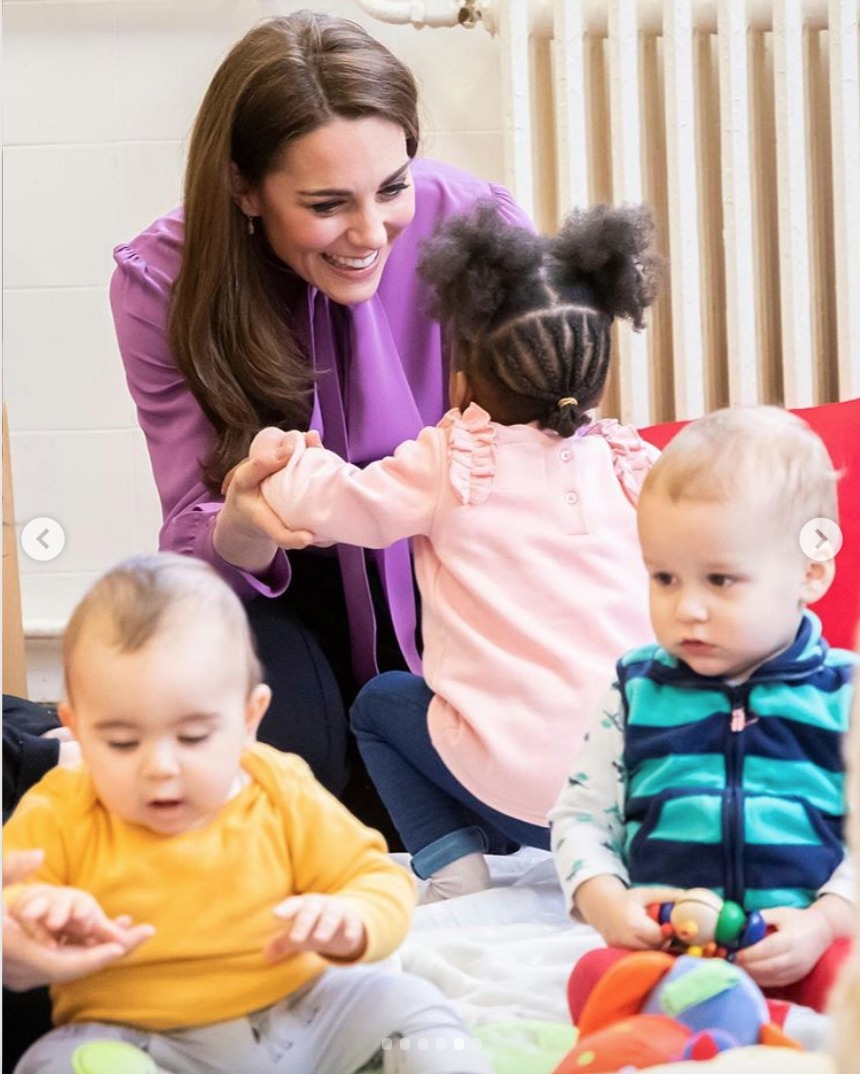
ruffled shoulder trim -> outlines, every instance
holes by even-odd
[[[614,471],[627,497],[633,506],[637,506],[643,483],[648,472],[659,455],[659,451],[642,439],[636,429],[628,425],[623,425],[615,419],[607,418],[598,420],[581,430],[578,435],[600,435],[607,443],[611,451]]]
[[[488,413],[472,402],[462,414],[457,407],[449,411],[440,422],[440,427],[448,431],[448,445],[449,481],[459,500],[465,505],[481,504],[489,495],[495,474],[495,443],[496,433]]]

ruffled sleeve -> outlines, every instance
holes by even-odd
[[[465,505],[481,504],[489,495],[495,474],[495,431],[488,413],[473,402],[462,413],[456,408],[449,411],[440,422],[440,427],[448,429],[448,443],[449,481],[459,500]]]
[[[615,419],[608,418],[598,420],[581,431],[580,435],[600,435],[607,443],[612,454],[614,472],[631,504],[636,508],[644,480],[651,467],[659,456],[659,451],[652,445],[646,442],[632,426],[622,424]]]

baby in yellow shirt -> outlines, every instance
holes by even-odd
[[[253,741],[270,699],[240,600],[208,565],[187,557],[162,554],[128,560],[100,579],[73,612],[63,645],[67,698],[58,711],[81,745],[83,767],[54,769],[26,794],[4,830],[5,851],[38,846],[45,858],[33,881],[5,889],[4,905],[20,926],[49,943],[116,941],[118,958],[99,972],[51,987],[55,1028],[27,1051],[15,1074],[68,1074],[74,1049],[91,1040],[125,1041],[143,1050],[167,1074],[276,1074],[349,1074],[378,1056],[390,1074],[487,1074],[492,1069],[443,996],[429,982],[373,964],[391,954],[406,935],[414,902],[414,881],[388,857],[383,837],[360,823],[316,781],[304,761]]]

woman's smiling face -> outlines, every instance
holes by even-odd
[[[353,119],[338,118],[288,144],[276,169],[268,174],[259,185],[236,195],[241,211],[257,218],[274,253],[300,276],[339,304],[351,305],[370,299],[376,292],[393,242],[414,218],[415,202],[405,133],[398,124],[376,117]]]

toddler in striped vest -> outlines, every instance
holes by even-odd
[[[570,912],[595,927],[609,946],[581,958],[571,980],[572,1008],[610,963],[631,949],[660,948],[666,941],[647,904],[676,897],[680,888],[705,887],[765,917],[768,934],[736,957],[769,996],[822,1010],[836,971],[849,952],[854,919],[854,885],[844,847],[845,796],[843,750],[851,705],[855,654],[828,647],[810,606],[828,590],[835,568],[827,521],[837,522],[836,473],[822,441],[800,418],[777,407],[755,406],[720,410],[688,425],[672,440],[645,480],[638,508],[639,537],[650,582],[650,614],[657,642],[634,650],[619,659],[616,678],[550,817],[556,863]]]

